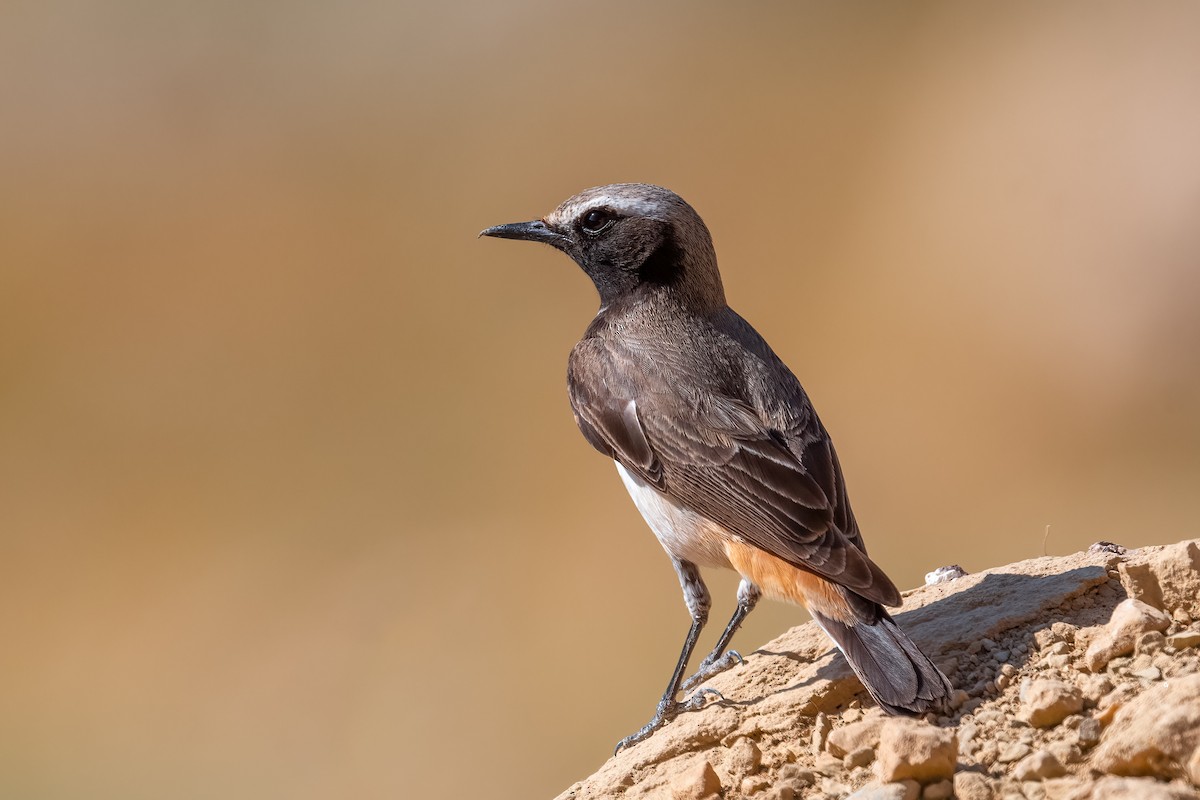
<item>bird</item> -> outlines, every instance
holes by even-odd
[[[710,231],[694,208],[669,189],[639,182],[593,187],[571,197],[542,219],[488,227],[479,236],[546,243],[568,255],[592,279],[601,306],[568,359],[568,393],[577,426],[593,448],[613,460],[627,492],[675,567],[691,622],[673,673],[649,723],[618,742],[615,752],[641,742],[680,714],[704,706],[709,689],[686,694],[720,672],[744,661],[737,651],[728,648],[738,628],[762,597],[802,605],[834,642],[876,703],[888,714],[914,716],[945,710],[953,687],[942,672],[901,629],[885,608],[902,605],[898,588],[868,555],[848,499],[843,473],[831,439],[799,381],[758,332],[727,304]],[[700,568],[729,568],[740,574],[734,613],[713,648],[690,677],[683,678],[712,605]]]

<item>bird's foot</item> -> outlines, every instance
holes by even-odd
[[[705,705],[707,695],[713,695],[717,698],[723,700],[724,696],[714,689],[705,688],[698,691],[692,696],[683,701],[667,700],[660,701],[654,717],[644,726],[633,734],[624,738],[618,742],[614,750],[614,756],[623,749],[645,740],[656,731],[682,713],[699,709]]]
[[[738,651],[730,649],[718,657],[715,653],[711,654],[702,661],[696,672],[685,680],[681,685],[681,689],[685,694],[695,687],[716,675],[738,665],[745,663],[744,659]]]

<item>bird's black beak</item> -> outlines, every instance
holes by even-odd
[[[570,240],[548,226],[540,219],[535,221],[497,225],[484,230],[478,235],[498,238],[543,242],[561,248]]]

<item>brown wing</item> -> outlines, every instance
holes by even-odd
[[[772,430],[752,407],[736,398],[713,392],[692,394],[642,369],[601,342],[592,339],[573,355],[568,374],[571,401],[579,427],[592,445],[671,497],[774,556],[845,587],[870,601],[898,606],[901,596],[886,575],[867,557],[846,498],[840,468],[829,438],[812,411],[795,416],[802,421],[793,430]],[[636,368],[640,377],[636,390],[627,376]]]

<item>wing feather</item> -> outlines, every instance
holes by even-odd
[[[637,363],[634,355],[595,340],[585,340],[573,355],[568,372],[568,385],[577,422],[591,444],[661,491],[766,552],[845,587],[867,599],[889,605],[899,605],[899,592],[882,571],[868,558],[847,501],[839,465],[828,436],[810,408],[793,417],[801,422],[787,430],[775,429],[746,401],[715,391],[691,396],[685,388],[671,385]],[[640,376],[636,388],[628,378],[632,373]]]

